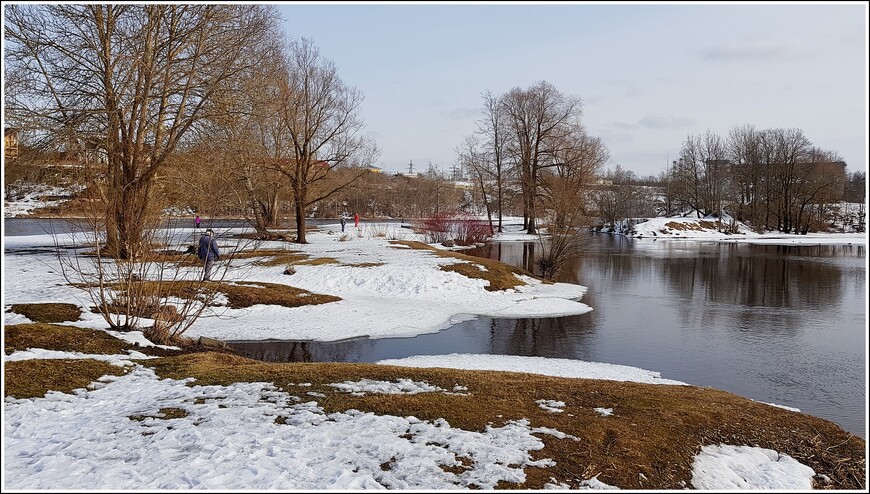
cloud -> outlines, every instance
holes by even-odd
[[[703,58],[712,61],[773,61],[803,58],[807,53],[806,47],[799,40],[793,39],[786,40],[745,40],[717,46],[710,47],[702,51]]]
[[[643,127],[659,129],[677,129],[688,126],[696,122],[692,119],[663,114],[652,114],[641,118],[638,123]]]

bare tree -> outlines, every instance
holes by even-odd
[[[490,198],[493,172],[490,161],[486,157],[485,152],[480,149],[480,144],[474,135],[467,137],[463,147],[457,150],[459,158],[459,163],[470,172],[476,188],[480,190],[488,221],[491,231],[494,230],[492,216],[492,206]],[[501,231],[501,220],[499,217],[499,231]]]
[[[157,221],[151,196],[157,176],[184,137],[210,110],[211,99],[221,85],[258,60],[243,57],[244,47],[259,42],[274,14],[272,7],[260,5],[152,4],[77,5],[55,4],[51,5],[12,5],[6,7],[7,64],[26,68],[29,75],[15,106],[23,120],[67,142],[67,152],[79,152],[85,141],[97,142],[106,159],[108,217],[106,240],[112,256],[133,259],[143,252],[144,232]]]
[[[483,95],[484,102],[483,107],[483,117],[478,123],[478,134],[482,137],[484,144],[483,160],[479,169],[479,179],[494,182],[494,191],[496,198],[496,207],[498,214],[498,221],[497,232],[503,232],[504,186],[509,177],[507,149],[510,130],[507,126],[507,118],[504,104],[501,98],[495,97],[490,91],[486,91]]]
[[[542,81],[528,89],[514,88],[504,96],[504,110],[508,118],[508,123],[511,133],[511,143],[509,148],[515,163],[520,170],[521,184],[524,197],[524,226],[529,234],[537,233],[536,222],[541,170],[553,164],[552,147],[555,141],[570,131],[570,126],[578,122],[581,112],[580,98],[564,95],[548,82]]]
[[[343,190],[362,176],[377,154],[374,144],[362,134],[363,124],[359,116],[359,109],[364,97],[359,91],[346,85],[339,77],[335,64],[320,57],[319,49],[308,38],[289,43],[289,54],[284,66],[286,74],[279,91],[282,131],[291,145],[286,156],[274,163],[274,167],[289,180],[293,193],[297,229],[296,242],[306,244],[306,214],[311,206]],[[340,176],[331,172],[337,168],[355,166],[358,171],[348,176]]]
[[[221,258],[210,281],[203,281],[203,262],[196,257],[196,238],[174,224],[168,224],[163,228],[146,229],[145,247],[141,255],[135,260],[103,256],[101,246],[105,242],[104,209],[97,201],[84,209],[84,218],[68,221],[68,235],[51,232],[60,269],[67,282],[83,291],[93,305],[91,310],[101,315],[111,329],[123,331],[141,329],[149,340],[162,344],[181,344],[186,330],[199,318],[218,315],[217,296],[236,252],[251,242],[244,241],[237,246],[221,245]]]

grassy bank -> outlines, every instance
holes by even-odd
[[[381,415],[414,416],[424,420],[445,419],[451,426],[474,431],[525,418],[535,427],[553,428],[578,439],[542,435],[545,448],[534,453],[534,458],[552,458],[556,466],[526,468],[525,483],[501,483],[502,488],[538,489],[554,481],[576,487],[580,480],[597,476],[600,481],[625,489],[680,489],[690,486],[692,460],[702,446],[722,443],[769,448],[792,457],[817,471],[817,488],[858,489],[865,488],[865,440],[844,431],[830,421],[752,401],[723,391],[691,386],[653,385],[612,381],[562,378],[511,372],[413,368],[366,364],[322,363],[266,363],[227,353],[192,351],[137,362],[154,369],[160,378],[194,378],[197,385],[227,385],[238,382],[269,382],[291,394],[300,392],[295,383],[311,383],[304,391],[317,394],[317,402],[329,413],[354,409]],[[4,377],[6,397],[38,397],[50,390],[68,393],[106,374],[122,374],[124,369],[91,359],[69,360],[27,360],[7,363]],[[49,324],[30,324],[7,327],[4,344],[7,352],[31,347],[96,354],[118,354],[133,347],[102,332]],[[457,384],[467,389],[460,394],[426,393],[407,395],[368,394],[357,397],[328,385],[364,379],[383,381],[410,379],[452,390]],[[541,408],[536,400],[554,400],[566,403],[559,414]],[[603,417],[595,408],[611,408],[614,414]],[[173,416],[185,416],[181,403]]]

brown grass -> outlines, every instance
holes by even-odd
[[[271,305],[278,305],[286,307],[297,307],[307,305],[317,305],[341,300],[340,297],[329,295],[313,293],[302,289],[280,284],[260,282],[238,282],[237,284],[231,285],[224,283],[219,287],[220,291],[226,294],[231,308],[243,308],[258,304]]]
[[[34,322],[41,323],[55,323],[71,321],[77,321],[81,314],[81,310],[77,305],[65,303],[32,303],[30,304],[12,304],[9,311],[23,315]]]
[[[180,354],[180,350],[171,350],[155,347],[142,347],[132,344],[110,335],[104,331],[61,325],[39,323],[10,325],[4,328],[4,347],[6,354],[36,348],[51,350],[105,355],[124,354],[129,350],[135,350],[152,356],[166,356]],[[201,348],[188,344],[187,351],[201,351]]]
[[[123,354],[126,350],[135,348],[132,345],[110,335],[103,331],[43,323],[9,325],[4,328],[4,347],[6,354],[33,348],[38,348],[50,350],[78,352],[92,354]]]
[[[707,220],[700,220],[697,222],[691,222],[687,223],[681,222],[669,222],[664,225],[672,230],[686,231],[690,230],[695,231],[703,231],[708,230],[712,231],[717,229],[721,223]],[[663,229],[661,233],[667,233]]]
[[[254,265],[267,267],[292,264],[309,258],[308,254],[293,250],[270,249],[266,250],[244,251],[237,254],[236,258],[270,257],[266,259],[254,262]]]
[[[176,281],[169,283],[164,283],[162,287],[148,286],[158,282],[143,282],[143,292],[148,293],[158,293],[162,296],[172,296],[188,299],[194,299],[200,291],[208,292],[221,292],[227,296],[229,307],[234,308],[244,308],[259,304],[292,307],[321,304],[341,300],[341,298],[336,296],[313,293],[302,289],[280,284],[261,282],[237,282],[233,284],[224,282]]]
[[[143,421],[148,418],[167,420],[171,419],[188,417],[189,413],[185,410],[180,408],[170,407],[160,408],[156,413],[145,415],[135,415],[127,417],[131,420],[136,421]]]
[[[376,262],[365,262],[361,263],[356,263],[342,264],[349,267],[357,267],[361,268],[370,267],[375,267],[382,266],[386,263]]]
[[[489,284],[485,289],[489,291],[495,291],[509,289],[526,284],[517,278],[517,274],[539,278],[526,271],[495,260],[471,256],[451,251],[441,250],[419,242],[409,241],[390,241],[391,244],[405,245],[411,248],[421,250],[428,250],[441,257],[458,259],[468,262],[441,266],[441,271],[455,272],[471,278],[488,280]],[[480,270],[475,264],[484,266],[486,271]]]
[[[354,409],[381,414],[417,417],[426,420],[445,418],[452,426],[481,432],[488,424],[497,427],[510,420],[529,419],[533,427],[549,427],[580,438],[579,442],[542,435],[546,448],[533,454],[535,459],[552,458],[557,465],[551,468],[527,468],[525,484],[503,484],[503,488],[541,489],[552,478],[577,488],[577,481],[599,474],[600,481],[626,489],[678,489],[690,485],[692,460],[703,445],[717,444],[750,445],[773,449],[790,456],[831,478],[836,489],[863,489],[865,482],[864,440],[846,432],[829,421],[755,402],[724,391],[687,386],[673,386],[562,378],[507,372],[408,368],[367,364],[309,363],[285,364],[266,363],[230,355],[199,353],[142,362],[155,368],[160,376],[178,379],[194,376],[201,385],[264,381],[271,382],[292,394],[304,392],[288,383],[311,382],[304,390],[326,394],[317,401],[329,413]],[[378,395],[353,396],[331,387],[327,384],[364,378],[391,381],[402,378],[424,381],[448,390],[457,384],[468,387],[468,396],[428,393],[412,395]],[[566,402],[563,413],[547,413],[534,402],[540,398]],[[594,412],[595,407],[613,408],[614,416],[603,417]]]
[[[122,375],[127,372],[124,368],[103,362],[90,359],[32,359],[5,363],[4,381],[5,387],[4,393],[6,397],[23,398],[43,397],[48,391],[57,391],[70,394],[74,389],[84,388],[104,375]]]
[[[322,258],[318,258],[305,260],[296,262],[295,265],[311,265],[313,266],[329,264],[340,264],[339,260],[329,257],[324,257]]]

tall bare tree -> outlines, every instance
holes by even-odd
[[[483,94],[483,117],[478,123],[477,133],[481,136],[485,150],[482,155],[483,159],[479,171],[480,178],[494,183],[493,191],[496,197],[496,207],[498,214],[498,221],[497,232],[503,232],[504,188],[509,177],[507,149],[510,130],[507,126],[507,117],[502,99],[493,95],[489,90]]]
[[[109,208],[106,220],[107,240],[111,255],[121,258],[134,258],[143,252],[144,230],[157,222],[151,193],[161,169],[189,131],[209,112],[211,99],[219,87],[258,60],[242,56],[247,45],[259,43],[275,13],[272,7],[262,5],[138,4],[56,4],[52,5],[12,5],[6,7],[7,64],[26,68],[29,77],[15,104],[23,120],[68,142],[67,151],[76,152],[83,142],[97,142],[105,157],[106,201]]]
[[[297,234],[296,243],[306,243],[306,215],[311,206],[341,191],[360,178],[378,154],[374,143],[362,134],[363,124],[358,112],[364,97],[359,91],[346,85],[339,77],[335,64],[321,57],[318,49],[310,39],[290,42],[285,66],[286,74],[280,89],[282,132],[291,144],[287,155],[274,163],[275,168],[289,180],[294,198]],[[357,173],[339,175],[331,172],[340,167],[357,167]]]
[[[554,142],[568,133],[572,125],[579,121],[582,108],[580,98],[562,94],[550,83],[543,81],[527,89],[513,88],[504,97],[504,107],[511,131],[511,151],[514,161],[519,166],[524,199],[524,226],[528,234],[536,234],[537,205],[539,201],[540,170],[553,165],[552,147]]]

